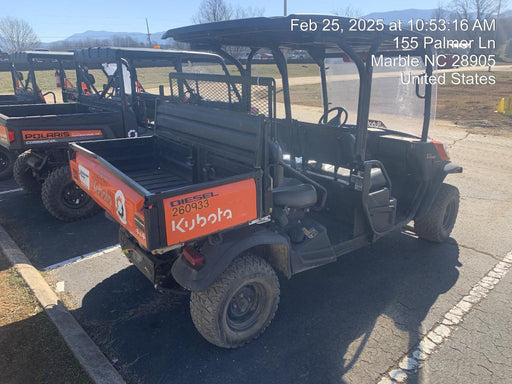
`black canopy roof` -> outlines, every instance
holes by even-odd
[[[358,24],[348,18],[330,15],[304,14],[297,14],[284,17],[260,17],[225,21],[188,26],[168,30],[162,38],[172,38],[177,41],[190,43],[192,49],[209,49],[214,50],[224,46],[241,46],[255,48],[269,48],[276,47],[307,50],[318,48],[335,51],[339,51],[339,44],[351,47],[355,52],[366,53],[376,43],[380,41],[379,52],[397,52],[396,43],[392,40],[398,36],[420,36],[422,35],[407,30],[397,31],[390,30],[389,26],[384,26],[382,31],[370,30],[363,30],[351,31],[350,27]],[[315,22],[317,26],[316,32],[309,29],[303,30],[296,28],[292,29],[292,23],[294,19],[300,22]],[[344,32],[334,31],[333,22],[335,18]],[[366,29],[371,26],[367,22]]]
[[[14,52],[9,55],[11,62],[17,64],[22,63],[26,63],[33,59],[46,60],[73,60],[73,52],[53,51],[23,51],[19,52]]]
[[[222,59],[217,55],[208,53],[176,50],[167,50],[148,48],[131,48],[109,47],[94,47],[75,51],[75,58],[78,62],[87,63],[99,63],[116,61],[120,58],[130,59],[153,60],[188,60],[208,62],[222,62]]]

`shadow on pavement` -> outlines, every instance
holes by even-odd
[[[135,382],[170,383],[323,383],[371,382],[388,369],[390,364],[378,359],[379,354],[393,353],[394,362],[421,339],[421,323],[440,294],[450,289],[458,279],[459,249],[456,243],[442,244],[431,244],[397,232],[370,247],[342,257],[338,262],[296,276],[289,280],[281,280],[281,304],[274,321],[260,338],[240,349],[226,350],[215,347],[204,341],[194,328],[189,312],[187,295],[158,295],[135,267],[127,268],[100,283],[87,294],[75,315],[107,355],[114,360],[124,377]],[[375,377],[365,377],[355,371],[358,364],[366,364]],[[375,331],[379,321],[387,321],[398,330],[394,332],[382,327]],[[380,334],[386,334],[385,344],[379,345]]]
[[[0,193],[14,190],[19,188],[18,186],[12,177],[11,178],[2,180],[0,180]]]
[[[40,269],[90,252],[116,244],[118,240],[118,233],[119,225],[109,221],[101,213],[89,219],[68,223],[57,220],[46,211],[39,195],[21,192],[10,194],[0,195],[0,223],[36,267]]]

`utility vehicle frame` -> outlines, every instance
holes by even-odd
[[[9,64],[13,90],[13,94],[4,94],[0,95],[0,105],[34,104],[41,103],[46,103],[46,96],[53,96],[53,103],[57,103],[57,97],[52,90],[43,93],[38,83],[36,74],[42,71],[51,70],[55,71],[56,84],[61,87],[61,97],[64,102],[76,100],[78,93],[73,82],[66,77],[66,69],[74,70],[73,52],[35,51],[25,51],[23,52],[16,52],[6,56],[6,60]],[[0,179],[5,179],[12,176],[14,162],[19,153],[0,146]],[[21,71],[27,70],[26,79]]]
[[[78,86],[77,102],[68,103],[0,106],[0,143],[3,147],[21,153],[14,163],[14,177],[19,186],[28,192],[41,193],[45,208],[55,217],[66,222],[86,218],[98,212],[100,207],[71,180],[67,156],[67,144],[72,141],[152,135],[153,127],[155,98],[164,92],[164,85],[168,84],[167,72],[161,75],[162,86],[151,92],[146,91],[142,85],[143,79],[139,80],[137,70],[143,70],[150,74],[152,66],[167,66],[178,72],[188,67],[189,63],[212,63],[223,71],[227,71],[220,57],[208,53],[152,49],[103,47],[78,50],[73,54]],[[97,86],[94,74],[104,80],[103,87]]]
[[[369,244],[414,220],[414,229],[420,238],[440,243],[448,238],[455,224],[459,203],[458,189],[442,182],[448,174],[462,172],[462,168],[451,163],[442,144],[428,138],[435,87],[428,83],[423,90],[413,84],[408,96],[419,102],[422,110],[419,136],[387,128],[384,123],[370,118],[374,80],[372,58],[378,55],[389,57],[407,54],[424,57],[433,53],[425,50],[397,50],[393,40],[396,36],[422,36],[408,31],[349,32],[350,19],[332,16],[312,15],[293,15],[286,17],[241,19],[168,30],[163,37],[191,44],[192,49],[214,51],[236,66],[241,75],[216,80],[229,91],[237,89],[236,103],[229,97],[214,105],[197,87],[178,103],[157,102],[155,138],[72,143],[70,153],[73,178],[120,224],[120,243],[125,254],[157,288],[163,289],[166,283],[174,281],[191,292],[190,307],[193,322],[202,336],[215,345],[228,348],[238,347],[260,335],[271,322],[279,303],[279,284],[276,271],[289,278],[294,274],[332,262],[341,256]],[[319,68],[323,107],[314,123],[294,119],[292,103],[285,52],[289,48],[307,51]],[[332,58],[356,67],[356,123],[347,123],[349,112],[340,105],[332,106],[328,100],[327,62]],[[252,58],[261,48],[271,50],[282,78],[284,118],[276,118],[276,92],[274,79],[251,77]],[[338,23],[345,32],[303,31],[290,28],[293,19],[321,25]],[[250,48],[247,64],[241,65],[224,46]],[[253,88],[265,84],[267,108],[255,114],[254,101],[261,101],[261,94]],[[183,83],[200,81],[185,74],[181,79]],[[425,73],[433,75],[433,68],[426,59]],[[398,73],[389,72],[381,78],[398,78]]]

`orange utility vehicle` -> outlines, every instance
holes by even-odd
[[[426,57],[432,53],[424,49],[396,49],[395,37],[422,37],[407,31],[350,31],[351,19],[317,15],[293,15],[286,17],[245,19],[197,25],[171,30],[163,36],[191,44],[192,48],[215,51],[234,64],[242,75],[216,76],[186,73],[169,76],[176,98],[159,98],[156,106],[155,137],[74,143],[70,151],[72,178],[121,225],[120,242],[124,253],[158,289],[173,280],[191,292],[190,309],[193,322],[200,333],[213,344],[229,348],[238,347],[260,335],[271,321],[279,303],[278,272],[287,277],[334,261],[339,257],[369,244],[414,220],[414,229],[421,239],[440,242],[449,238],[457,216],[459,201],[458,189],[442,182],[448,174],[463,171],[451,162],[442,144],[428,138],[435,98],[435,86],[401,82],[402,68],[374,68],[373,57],[395,57],[403,54],[422,58],[426,77],[434,72]],[[305,50],[318,66],[322,95],[320,108],[308,108],[291,104],[286,51]],[[274,79],[250,76],[252,59],[261,47],[271,51],[282,78],[282,104],[277,102]],[[221,47],[239,46],[250,51],[245,66]],[[295,24],[319,26],[316,30],[292,29]],[[392,115],[398,112],[406,113],[406,118]],[[344,104],[338,96],[350,98]],[[337,25],[337,31],[327,29]]]

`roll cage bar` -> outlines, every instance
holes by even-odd
[[[92,90],[102,98],[106,95],[108,89],[113,83],[120,72],[120,68],[124,65],[130,74],[132,89],[137,89],[138,78],[137,78],[136,67],[152,67],[155,60],[169,62],[169,66],[173,66],[177,72],[181,72],[183,61],[193,60],[194,62],[215,63],[219,64],[228,76],[229,72],[223,60],[220,56],[210,53],[175,50],[167,50],[144,48],[97,47],[75,51],[74,56],[77,65],[80,82],[84,82],[88,89]],[[99,91],[95,88],[90,76],[88,74],[88,69],[100,69],[109,79],[106,89]],[[101,64],[104,63],[116,63],[118,66],[113,74],[109,76]],[[124,82],[121,82],[122,94],[125,95]],[[79,92],[83,92],[82,88]],[[140,88],[143,90],[139,83]]]
[[[24,91],[28,91],[29,85],[32,85],[32,92],[40,93],[41,97],[44,102],[44,96],[51,94],[56,102],[56,95],[51,91],[42,94],[37,82],[35,74],[35,70],[55,69],[55,63],[57,66],[58,74],[60,81],[62,92],[63,101],[66,102],[69,96],[65,90],[66,74],[65,69],[74,69],[73,61],[74,57],[73,52],[45,51],[23,51],[9,54],[9,60],[11,64],[11,78],[14,91],[21,85]],[[19,70],[28,69],[28,74],[25,82]],[[65,61],[71,63],[70,65],[65,65]]]
[[[235,65],[243,76],[250,77],[252,60],[257,51],[263,48],[271,50],[282,78],[282,82],[286,121],[291,123],[292,115],[287,65],[283,49],[298,49],[307,51],[319,68],[322,91],[324,113],[328,110],[328,102],[325,58],[349,58],[355,63],[359,76],[359,91],[355,156],[359,167],[363,165],[365,158],[366,143],[373,70],[371,57],[382,54],[390,57],[405,54],[423,57],[434,53],[428,46],[425,50],[422,46],[414,50],[397,50],[393,38],[405,36],[421,38],[423,35],[406,30],[393,31],[386,25],[382,31],[350,31],[350,18],[327,15],[307,15],[301,14],[282,17],[261,17],[226,21],[182,27],[168,30],[162,38],[172,38],[177,41],[189,43],[192,49],[213,51]],[[432,84],[427,84],[423,95],[419,96],[424,99],[424,114],[421,140],[426,142],[428,135],[432,95]],[[225,46],[235,46],[249,48],[250,52],[245,66],[226,50]],[[307,22],[311,21],[317,23],[317,30],[292,30],[291,23],[294,19]],[[333,22],[335,18],[344,32],[320,31],[321,27]],[[426,62],[426,75],[431,77],[433,70],[432,63]]]

